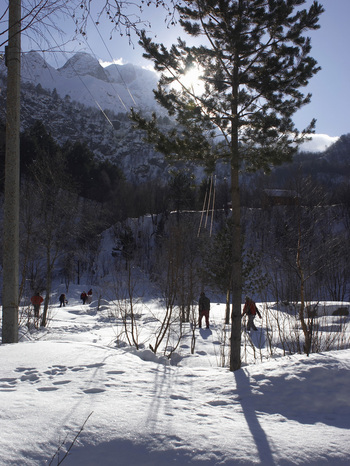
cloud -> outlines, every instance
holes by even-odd
[[[161,74],[154,69],[154,65],[152,64],[148,65],[142,65],[141,68],[145,70],[154,72],[156,75],[160,75]]]
[[[307,141],[300,146],[300,150],[302,151],[315,152],[321,152],[323,151],[336,142],[339,138],[340,137],[334,137],[324,134],[314,134],[310,135],[312,139],[309,141]]]
[[[123,65],[124,63],[123,58],[118,58],[120,59],[115,59],[112,61],[107,61],[99,60],[100,65],[104,68],[113,64]]]

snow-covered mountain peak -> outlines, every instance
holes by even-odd
[[[108,73],[112,79],[113,82],[130,84],[132,82],[137,78],[137,73],[135,68],[133,64],[129,63],[124,65],[112,64],[105,68]]]
[[[52,66],[48,64],[40,54],[34,51],[29,51],[31,52],[23,53],[21,57],[22,61],[21,67],[22,69],[22,76],[24,75],[26,81],[31,81],[33,82],[37,81],[37,83],[41,81],[41,77],[48,74],[53,74],[57,72]]]
[[[22,53],[22,63],[27,65],[25,66],[40,67],[51,69],[55,69],[50,65],[45,61],[45,60],[39,53],[34,51],[31,51],[26,53]]]
[[[157,87],[157,75],[153,72],[131,64],[121,65],[113,64],[103,69],[97,59],[84,52],[77,53],[67,61],[63,67],[56,69],[46,63],[40,54],[33,52],[29,52],[24,55],[22,62],[22,78],[23,82],[31,83],[35,86],[39,85],[44,89],[51,91],[55,89],[61,98],[68,97],[87,106],[109,109],[115,113],[127,113],[131,107],[142,109],[146,112],[161,111],[154,98],[153,90]],[[0,69],[0,73],[6,73],[5,64]]]
[[[157,74],[153,72],[134,65],[130,63],[123,65],[113,64],[105,68],[105,69],[109,76],[111,81],[116,83],[130,85],[134,85],[136,82],[141,80],[147,87],[156,88],[158,79]]]
[[[66,62],[64,66],[59,69],[58,70],[63,77],[70,78],[78,75],[81,76],[89,75],[101,80],[108,81],[108,77],[104,69],[96,59],[87,53],[83,52],[78,52]]]

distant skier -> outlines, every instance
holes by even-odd
[[[206,328],[209,329],[209,321],[210,303],[210,299],[206,296],[204,292],[201,292],[198,304],[199,310],[199,319],[198,324],[200,329],[202,325],[202,320],[205,316]]]
[[[260,313],[254,301],[248,296],[246,296],[245,299],[245,304],[243,309],[242,318],[246,313],[248,317],[247,330],[249,331],[251,327],[253,330],[257,331],[257,329],[254,323],[255,316],[257,315],[261,318],[262,318]]]
[[[34,309],[34,316],[35,318],[39,318],[40,305],[44,300],[42,296],[41,297],[38,291],[35,295],[32,296],[31,301],[33,305]]]

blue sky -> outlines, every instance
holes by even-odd
[[[349,83],[350,67],[349,55],[350,35],[350,27],[349,23],[350,13],[350,0],[324,0],[320,2],[325,7],[325,12],[320,19],[321,28],[310,35],[312,39],[312,55],[318,62],[322,69],[310,82],[308,89],[313,95],[311,103],[297,115],[296,121],[300,130],[313,116],[317,119],[316,132],[335,136],[350,133],[350,87]]]
[[[350,16],[350,0],[320,0],[326,11],[320,18],[321,28],[317,31],[309,33],[312,39],[312,50],[311,54],[318,62],[322,69],[317,75],[313,77],[307,89],[313,95],[311,103],[296,114],[294,119],[299,131],[305,128],[312,118],[317,118],[316,132],[334,137],[350,133],[350,88],[349,84],[350,66],[349,56],[350,32],[349,20]],[[120,37],[118,33],[114,33],[111,40],[111,25],[106,19],[99,27],[99,33],[91,22],[88,29],[87,42],[76,41],[65,46],[66,51],[85,51],[93,54],[100,60],[107,62],[118,60],[124,63],[131,62],[138,65],[151,66],[151,62],[146,60],[142,57],[142,51],[135,37],[134,46],[130,45],[125,37]],[[163,9],[146,9],[143,15],[152,22],[152,33],[157,35],[156,40],[168,46],[175,42],[178,35],[183,36],[181,29],[167,28],[165,22],[165,15]],[[57,55],[45,54],[46,60],[55,67],[61,66],[69,55],[64,58]],[[61,26],[68,34],[72,32],[72,25],[68,19]],[[32,48],[23,37],[23,51],[27,47]],[[100,0],[94,4],[102,4]],[[311,4],[311,0],[306,3]]]

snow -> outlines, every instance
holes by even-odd
[[[121,343],[123,324],[116,311],[118,303],[108,296],[98,302],[97,295],[104,292],[94,288],[94,299],[90,305],[82,305],[78,295],[90,285],[69,288],[67,306],[59,308],[57,302],[61,287],[53,297],[48,328],[28,331],[22,325],[20,343],[0,345],[1,371],[0,382],[1,424],[0,447],[0,465],[57,465],[71,445],[70,452],[62,463],[68,465],[136,465],[344,465],[350,462],[349,428],[350,424],[350,350],[346,349],[315,354],[281,356],[277,352],[271,357],[247,364],[234,373],[220,366],[221,331],[225,305],[212,299],[209,330],[195,329],[196,341],[194,355],[190,350],[192,332],[189,324],[184,324],[184,336],[170,361],[160,350],[155,356],[147,344],[153,340],[156,318],[164,312],[161,299],[144,296],[135,304],[140,315],[137,323],[141,350]],[[255,345],[262,340],[266,346],[264,320],[257,319],[258,330],[250,337]]]

